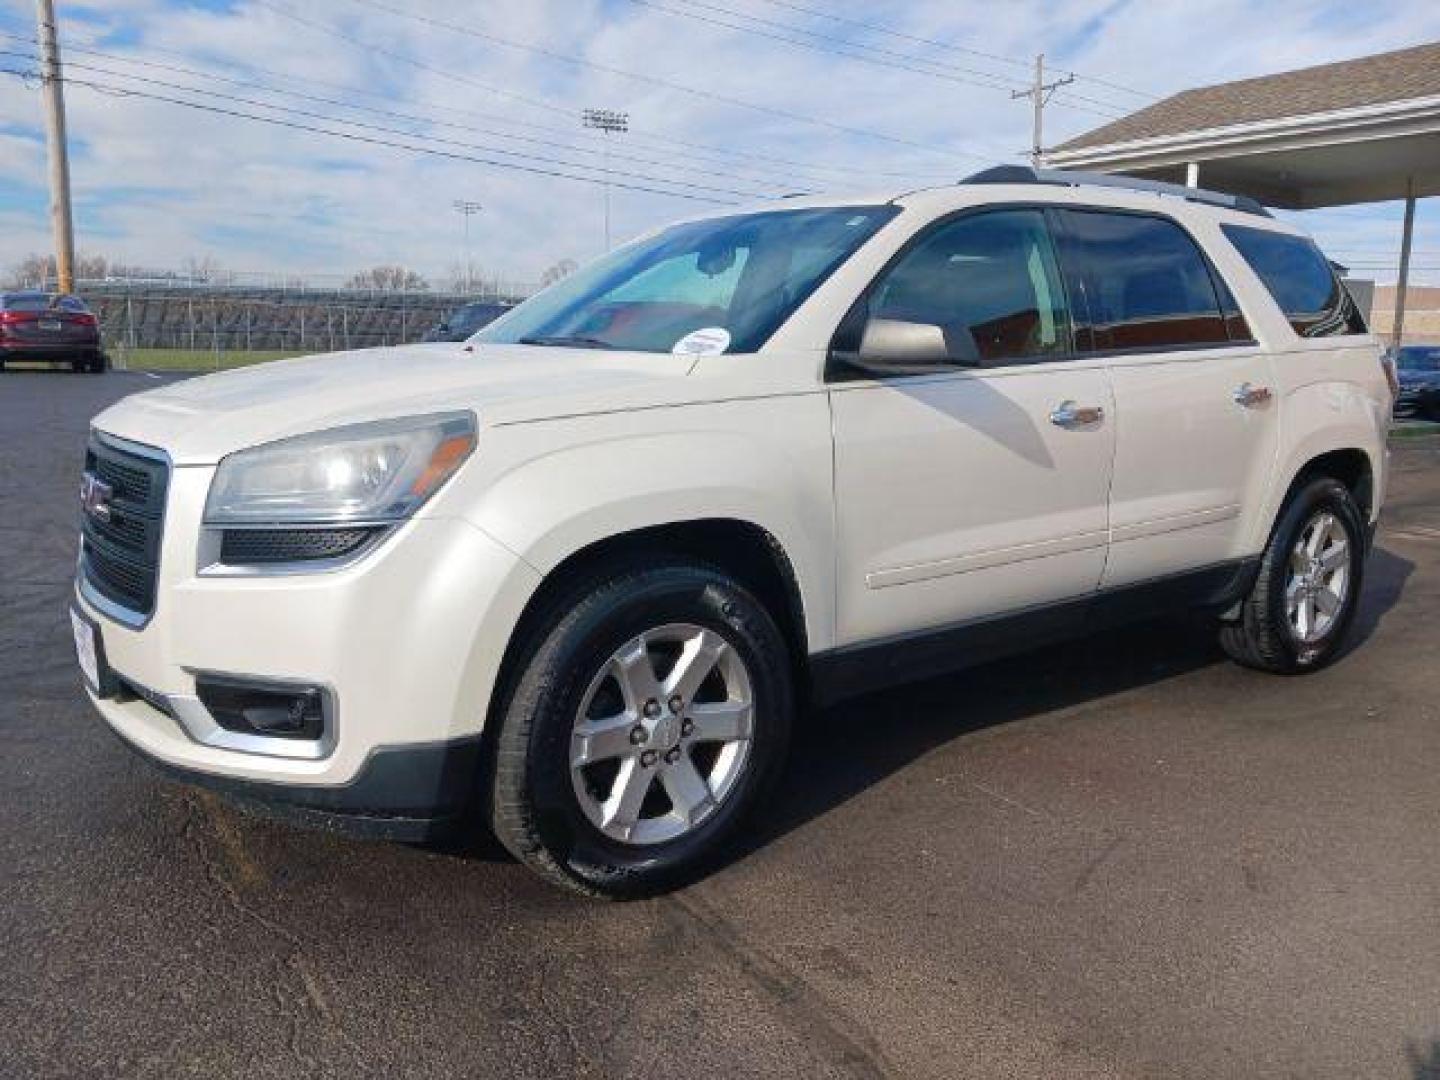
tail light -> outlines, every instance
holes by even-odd
[[[97,318],[93,313],[78,313],[71,316],[71,321],[77,325],[93,327],[97,325]]]
[[[1392,400],[1398,399],[1400,391],[1395,355],[1387,351],[1381,358],[1381,365],[1387,380],[1391,394]]]
[[[0,326],[14,325],[23,322],[32,320],[35,316],[31,313],[16,311],[0,311]]]

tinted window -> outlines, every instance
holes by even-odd
[[[618,249],[524,302],[480,332],[481,342],[572,345],[668,353],[691,333],[704,329],[728,334],[728,353],[755,352],[819,284],[898,211],[889,205],[767,211],[684,223]]]
[[[1366,333],[1364,319],[1327,260],[1312,241],[1305,238],[1261,229],[1225,224],[1222,230],[1269,291],[1297,334],[1306,337]]]
[[[1149,215],[1062,210],[1065,262],[1083,286],[1090,327],[1081,345],[1099,350],[1156,349],[1223,343],[1231,338],[1209,267],[1194,240],[1175,222]]]
[[[868,318],[920,323],[941,327],[950,358],[959,362],[990,364],[1071,352],[1069,315],[1045,218],[1039,211],[1017,210],[970,215],[940,226],[914,246],[876,283],[869,297]]]
[[[4,305],[8,310],[33,312],[50,310],[52,298],[44,294],[13,294],[6,297]]]

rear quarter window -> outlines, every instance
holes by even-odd
[[[1226,223],[1221,225],[1222,231],[1265,286],[1297,334],[1302,337],[1317,337],[1368,333],[1364,319],[1328,261],[1313,242],[1303,237]]]

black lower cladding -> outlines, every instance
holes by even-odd
[[[823,705],[892,685],[925,679],[1077,637],[1099,630],[1188,609],[1223,611],[1248,593],[1258,572],[1259,558],[1246,558],[1095,593],[1073,599],[829,651],[811,658],[812,700]]]
[[[171,779],[211,790],[233,802],[266,816],[346,834],[386,839],[416,841],[434,837],[463,816],[472,801],[479,770],[481,739],[477,736],[434,743],[379,747],[372,751],[356,776],[346,784],[329,786],[281,784],[228,777],[175,766],[159,760],[123,738],[124,743]]]

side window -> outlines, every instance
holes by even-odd
[[[1059,213],[1064,225],[1062,245],[1065,261],[1083,283],[1089,313],[1089,331],[1081,343],[1097,350],[1143,350],[1226,343],[1232,337],[1208,264],[1194,240],[1175,222],[1149,215],[1065,209]]]
[[[1298,335],[1308,337],[1367,333],[1363,317],[1324,256],[1312,241],[1299,236],[1223,223],[1222,231],[1264,284]]]
[[[868,316],[871,324],[881,321],[937,328],[944,341],[943,355],[922,357],[937,362],[991,366],[1016,361],[1071,353],[1070,318],[1044,213],[1032,210],[1000,210],[967,216],[939,226],[910,250],[877,281],[869,295]]]

